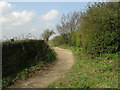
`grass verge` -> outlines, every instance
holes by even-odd
[[[66,73],[64,77],[54,82],[47,87],[49,88],[118,88],[118,53],[112,54],[105,54],[100,57],[99,57],[92,59],[88,58],[83,55],[82,50],[81,48],[64,46],[60,46],[61,48],[70,49],[72,50],[75,57],[75,63],[71,70],[70,71]]]

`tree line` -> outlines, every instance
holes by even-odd
[[[94,57],[99,56],[105,53],[115,53],[119,51],[120,51],[120,24],[119,26],[120,21],[120,17],[119,12],[120,14],[119,3],[117,2],[99,2],[97,3],[93,3],[89,4],[87,8],[88,8],[87,11],[81,12],[73,12],[66,15],[63,15],[61,18],[60,24],[59,24],[56,26],[57,30],[60,35],[55,37],[52,41],[53,42],[55,46],[57,46],[65,44],[72,46],[76,46],[82,48],[85,54],[91,57]]]

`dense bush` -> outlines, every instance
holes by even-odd
[[[61,36],[57,36],[53,39],[52,40],[52,41],[55,47],[56,46],[60,46],[58,45],[64,44],[64,40]]]
[[[81,40],[81,36],[78,30],[75,31],[70,34],[66,34],[67,38],[68,36],[69,38],[67,41],[66,43],[66,41],[63,37],[59,35],[60,36],[56,36],[56,37],[52,39],[52,41],[55,47],[56,46],[63,45],[64,44],[65,45],[66,44],[70,46],[75,46],[80,47],[82,44]]]
[[[68,43],[72,46],[82,47],[81,46],[82,42],[81,41],[81,36],[78,30],[74,31],[71,35],[71,39],[70,37],[71,41]]]
[[[53,56],[55,56],[53,52],[47,44],[42,40],[25,40],[21,41],[9,42],[5,42],[3,43],[2,52],[3,50],[2,55],[2,70],[3,68],[2,72],[3,70],[2,74],[3,78],[11,75],[16,75],[14,74],[20,72],[21,69],[23,68],[23,69],[27,67],[31,67],[29,66],[34,65],[41,61],[44,62],[50,62],[52,61],[51,56],[55,57]]]
[[[120,36],[117,34],[120,33],[120,29],[118,27],[118,21],[119,23],[118,14],[118,3],[96,3],[92,5],[91,5],[87,11],[88,12],[83,13],[81,16],[81,21],[80,23],[81,27],[80,29],[82,37],[82,42],[84,50],[85,53],[90,55],[94,57],[94,56],[98,56],[104,53],[113,53],[117,52],[120,48]]]

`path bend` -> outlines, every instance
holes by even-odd
[[[59,47],[54,47],[54,49],[57,54],[57,60],[55,61],[55,65],[50,68],[50,69],[45,71],[41,74],[37,73],[35,76],[31,77],[25,81],[21,81],[21,82],[14,84],[16,85],[9,87],[12,88],[45,88],[51,83],[59,78],[63,77],[65,73],[66,72],[73,66],[74,62],[74,58],[72,53],[71,50],[58,48]]]

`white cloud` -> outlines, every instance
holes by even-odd
[[[31,32],[35,32],[36,30],[37,29],[33,28],[29,31]]]
[[[8,10],[9,9],[13,6],[15,6],[11,4],[6,2],[0,2],[0,6],[2,9],[2,16],[0,18],[0,22],[8,26],[9,27],[14,26],[18,26],[23,25],[31,21],[35,15],[36,14],[32,11],[26,11],[26,10],[19,12],[12,11],[8,13],[7,14],[6,8]]]
[[[4,16],[3,15],[0,19],[0,23],[1,22],[4,24],[11,26],[16,26],[23,25],[31,21],[32,19],[35,15],[35,13],[31,11],[22,11],[20,12],[13,12],[8,15]]]
[[[55,19],[59,12],[56,10],[52,10],[50,11],[44,15],[41,16],[42,19],[46,21]]]
[[[12,26],[16,26],[23,25],[31,21],[32,19],[35,15],[35,13],[31,11],[24,11],[20,12],[12,12],[11,19],[8,18],[10,17],[7,18],[9,22],[10,22]]]
[[[13,5],[9,3],[4,1],[0,1],[0,15],[4,15],[10,12],[10,9],[15,5]]]
[[[0,7],[7,8],[11,8],[12,6],[13,5],[5,1],[0,1]]]
[[[0,17],[0,22],[5,23],[7,20],[5,17]]]

